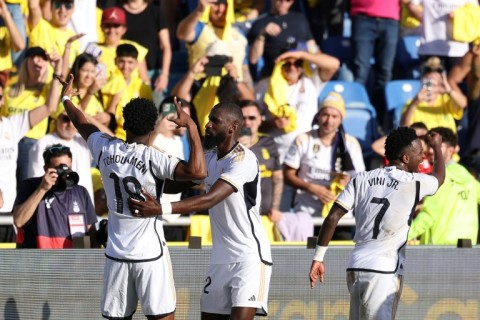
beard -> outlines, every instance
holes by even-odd
[[[203,144],[205,149],[208,150],[210,150],[217,146],[222,142],[224,141],[226,137],[224,134],[220,133],[216,134],[217,135],[207,134],[205,135]]]

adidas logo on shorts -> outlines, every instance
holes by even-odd
[[[256,301],[255,295],[251,295],[253,296],[249,298],[248,301]]]

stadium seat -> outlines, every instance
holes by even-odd
[[[346,111],[346,118],[342,121],[346,132],[356,137],[359,141],[362,148],[364,159],[369,160],[373,155],[371,145],[378,136],[377,125],[376,112],[375,108],[371,105],[367,92],[364,86],[355,82],[333,81],[329,81],[325,86],[319,96],[319,105],[330,91],[334,91],[340,93],[345,101]]]
[[[420,58],[418,54],[418,48],[420,44],[420,36],[411,35],[407,36],[400,37],[398,43],[397,42],[396,60],[395,59],[396,66],[402,73],[402,78],[407,79],[416,79],[420,77],[420,66],[421,62]]]
[[[385,94],[387,114],[386,121],[384,128],[389,131],[399,126],[400,120],[401,112],[404,106],[408,101],[412,100],[421,88],[421,80],[391,80],[385,87]]]
[[[327,54],[335,57],[340,60],[341,63],[349,63],[353,56],[350,39],[348,37],[338,36],[333,36],[325,39],[321,42],[320,47],[322,51]]]

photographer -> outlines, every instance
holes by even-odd
[[[94,207],[91,199],[86,189],[78,184],[78,174],[70,170],[72,163],[72,154],[69,148],[59,144],[55,144],[46,148],[43,154],[45,165],[45,176],[26,179],[21,185],[15,203],[13,211],[14,224],[18,228],[17,241],[17,248],[60,249],[73,247],[73,237],[80,237],[85,236],[87,232],[93,234],[94,230],[94,224],[97,220]]]

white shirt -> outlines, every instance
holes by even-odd
[[[163,256],[165,243],[162,220],[156,217],[144,218],[134,218],[128,209],[128,197],[134,193],[135,188],[142,188],[159,200],[163,192],[164,178],[173,180],[175,168],[179,162],[177,158],[167,155],[163,152],[151,147],[140,144],[129,144],[121,140],[98,131],[90,135],[87,142],[94,158],[98,160],[99,169],[101,173],[107,200],[109,222],[108,227],[108,241],[105,255],[110,258],[133,261],[141,261],[157,259]]]
[[[325,146],[318,135],[318,130],[311,130],[309,132],[299,135],[291,145],[285,159],[284,163],[290,167],[298,170],[298,177],[304,181],[323,186],[330,187],[334,172],[332,168],[333,146]],[[307,212],[315,216],[320,216],[322,212],[323,204],[316,196],[304,190],[298,189],[295,197],[294,210],[297,212]],[[345,134],[346,143],[346,147],[349,153],[356,172],[365,171],[365,166],[361,147],[357,139],[351,135]]]
[[[77,133],[71,140],[64,140],[55,133],[50,133],[36,141],[29,153],[29,159],[28,178],[42,176],[45,174],[44,165],[43,153],[47,147],[55,144],[61,144],[70,148],[72,155],[72,170],[78,173],[80,179],[78,184],[86,188],[92,200],[94,199],[93,185],[91,173],[91,165],[92,159],[90,151],[84,139]]]
[[[408,233],[416,205],[424,196],[434,194],[438,188],[438,180],[434,177],[426,174],[410,173],[392,166],[360,173],[351,181],[335,202],[349,211],[353,209],[356,225],[356,231],[354,239],[355,245],[349,260],[347,269],[357,269],[403,274],[404,270],[405,250]]]
[[[325,84],[321,80],[315,67],[313,70],[313,75],[311,78],[304,76],[296,83],[289,86],[287,96],[287,100],[290,105],[295,107],[297,118],[297,126],[294,131],[287,133],[277,130],[268,133],[276,142],[279,153],[280,162],[282,163],[290,145],[299,134],[306,132],[312,129],[312,122],[318,110],[318,97]],[[270,78],[267,78],[260,81],[255,89],[257,101],[263,101],[266,92],[270,82]]]
[[[18,151],[18,143],[22,138],[30,129],[29,118],[29,112],[25,112],[20,114],[7,117],[0,117],[0,189],[2,192],[4,204],[2,208],[0,208],[0,212],[5,213],[11,213],[16,196],[17,181],[16,180],[16,174]]]
[[[421,26],[422,29],[421,42],[418,52],[421,55],[447,56],[450,57],[462,57],[468,50],[468,43],[459,42],[451,40],[452,28],[449,16],[451,12],[467,3],[478,5],[477,0],[414,0],[414,2],[423,6],[423,18]]]
[[[221,159],[217,159],[217,153],[215,149],[206,153],[206,159],[208,175],[204,181],[207,193],[219,179],[229,184],[234,190],[232,194],[222,201],[209,209],[212,237],[212,247],[211,264],[226,264],[259,259],[267,264],[271,264],[271,258],[270,245],[262,225],[259,210],[261,200],[260,179],[258,162],[254,153],[241,144],[237,144],[230,152]]]

